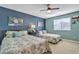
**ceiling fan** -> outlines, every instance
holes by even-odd
[[[52,9],[51,4],[47,4],[47,9],[39,10],[42,11],[47,11],[47,13],[51,13],[52,10],[57,10],[61,8],[53,8]]]

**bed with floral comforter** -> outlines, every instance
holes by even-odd
[[[27,35],[23,36],[11,38],[13,37],[5,37],[2,42],[0,53],[3,54],[40,54],[45,52],[50,51],[50,49],[46,40],[46,39],[41,38],[33,36]]]

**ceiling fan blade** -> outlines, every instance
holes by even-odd
[[[57,10],[61,8],[59,8],[51,8],[51,10]]]

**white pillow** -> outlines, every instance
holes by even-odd
[[[27,35],[27,31],[20,31],[20,32],[23,36]]]

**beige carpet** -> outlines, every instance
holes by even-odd
[[[51,49],[53,54],[78,54],[79,52],[79,42],[76,42],[67,40],[63,40],[57,44],[53,45],[55,44],[49,44],[49,45]]]

